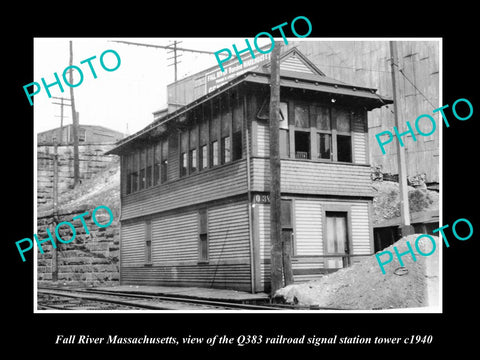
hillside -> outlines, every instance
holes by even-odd
[[[59,196],[59,210],[70,210],[83,205],[90,205],[94,207],[102,205],[106,205],[117,214],[120,207],[120,167],[118,162],[114,162],[102,171],[98,173],[90,179],[84,180],[76,188],[67,191]],[[40,213],[49,211],[53,209],[53,204],[49,203],[38,207],[38,212]]]
[[[399,185],[397,182],[387,181],[373,181],[372,186],[375,193],[375,197],[373,201],[374,216],[373,217],[373,226],[385,220],[391,219],[400,216],[399,195]],[[425,188],[415,188],[408,185],[409,206],[411,214],[412,213],[428,210],[439,210],[439,193]]]

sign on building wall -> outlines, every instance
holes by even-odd
[[[240,64],[236,61],[232,61],[228,64],[224,66],[225,71],[222,72],[218,67],[218,66],[211,71],[205,73],[205,89],[206,93],[213,91],[227,82],[240,75],[256,67],[262,62],[270,59],[270,53],[266,54],[257,54],[254,59],[250,58],[244,61]]]

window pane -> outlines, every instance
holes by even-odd
[[[214,141],[211,143],[210,154],[210,162],[211,166],[215,166],[219,164],[218,157],[218,141]]]
[[[162,141],[162,149],[161,154],[162,160],[166,160],[168,157],[168,139],[164,139],[166,140]]]
[[[337,131],[340,132],[350,132],[350,115],[349,111],[342,109],[334,109],[334,112],[336,121]]]
[[[161,142],[157,143],[154,149],[154,177],[153,184],[156,185],[158,184],[160,177],[160,172],[161,152]]]
[[[127,155],[126,158],[126,194],[130,194],[131,190],[131,180],[132,164],[133,158],[132,160],[132,155]]]
[[[221,146],[222,164],[223,164],[227,163],[231,161],[231,141],[230,136],[222,138],[222,141]]]
[[[325,107],[315,106],[313,108],[314,111],[312,115],[313,117],[313,123],[316,124],[316,128],[320,130],[331,130],[331,128],[330,113],[329,108]]]
[[[152,166],[148,166],[146,170],[146,188],[148,188],[152,186]]]
[[[190,169],[190,173],[192,173],[196,171],[197,169],[197,150],[195,149],[191,150],[190,149],[189,163]]]
[[[331,157],[331,135],[329,134],[317,133],[317,157],[319,158],[326,159],[330,159]]]
[[[238,131],[233,133],[232,138],[232,161],[234,161],[242,158],[242,131]]]
[[[199,248],[200,250],[199,259],[202,261],[207,261],[208,259],[208,235],[206,234],[200,234],[199,239],[200,237],[200,244]]]
[[[182,153],[181,156],[180,172],[180,176],[185,176],[187,173],[187,166],[188,164],[187,153]]]
[[[288,129],[288,103],[284,102],[280,102],[280,112],[279,127],[282,129]]]
[[[133,172],[131,175],[131,186],[132,184],[131,192],[134,192],[138,190],[138,174],[137,172]]]
[[[144,168],[140,170],[140,182],[139,186],[140,185],[139,189],[141,190],[145,188],[146,181],[145,170]]]
[[[290,150],[289,135],[289,131],[284,129],[280,129],[279,134],[279,135],[280,157],[289,157],[290,155]]]
[[[299,128],[305,128],[305,129],[310,127],[309,122],[309,115],[308,106],[306,105],[295,105],[295,126]]]
[[[223,109],[222,107],[221,126],[221,136],[226,137],[224,136],[229,136],[230,132],[231,125],[232,119],[232,114],[231,110],[228,106],[228,103],[222,103]],[[224,102],[227,98],[223,98]]]
[[[206,209],[203,209],[199,210],[199,234],[205,234],[208,232],[207,219],[207,211]]]
[[[147,188],[151,186],[152,184],[152,173],[153,153],[153,149],[152,147],[148,147],[146,150],[146,186]]]
[[[198,128],[199,127],[195,126],[194,127],[190,129],[189,147],[190,149],[191,150],[197,147],[198,143]]]
[[[207,144],[208,140],[208,123],[206,122],[202,122],[200,125],[200,140],[199,144],[202,145],[203,145]]]
[[[351,140],[351,136],[339,135],[337,135],[337,159],[338,161],[347,162],[352,162],[352,153]]]
[[[207,145],[202,145],[204,146],[201,146],[199,154],[200,158],[199,163],[199,169],[202,170],[206,168],[207,168],[208,164],[207,151]]]
[[[151,263],[151,254],[152,256],[151,249],[151,241],[146,241],[145,246],[146,244],[146,263]]]
[[[233,118],[232,131],[234,132],[238,132],[242,130],[243,116],[243,105],[238,98],[237,99],[238,95],[237,93],[236,96],[231,98],[233,102],[234,100],[233,106]]]
[[[188,131],[182,131],[181,136],[181,152],[187,152],[188,150]]]
[[[144,169],[145,167],[146,162],[145,161],[146,152],[145,149],[142,149],[140,153],[140,169]]]
[[[163,183],[167,181],[168,162],[168,160],[166,159],[164,160],[162,160],[161,165],[160,174],[161,172],[161,183]]]
[[[300,159],[310,159],[310,134],[309,132],[299,131],[295,131],[295,158]]]

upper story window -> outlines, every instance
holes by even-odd
[[[188,130],[183,130],[180,135],[180,177],[186,176],[187,175],[188,163],[188,154],[189,134]]]
[[[168,159],[173,157],[178,159],[178,165],[174,162],[175,168],[178,172],[171,170],[172,176],[184,177],[201,171],[243,158],[243,126],[244,112],[242,100],[237,92],[231,92],[219,96],[193,109],[185,115],[185,120],[179,133],[172,131],[170,136],[159,140],[155,143],[145,147],[132,150],[129,154],[123,156],[122,161],[125,179],[125,195],[167,182],[168,178]]]
[[[300,159],[327,160],[342,162],[353,162],[351,124],[352,114],[349,109],[317,104],[309,102],[292,100],[287,102],[280,102],[280,120],[279,124],[280,130],[279,134],[280,152],[281,157]],[[269,103],[267,99],[263,104],[258,114],[259,119],[269,119],[268,113]]]
[[[343,109],[333,108],[332,111],[336,124],[337,156],[338,161],[348,162],[352,162],[352,149],[351,120],[350,111]]]
[[[188,115],[187,126],[189,130],[181,133],[180,138],[180,176],[184,176],[198,172],[202,170],[231,162],[242,158],[243,154],[243,105],[237,92],[227,93],[215,97],[211,102],[206,103],[194,110]]]
[[[163,183],[167,180],[168,158],[168,139],[163,139],[165,140],[160,141],[155,145],[154,150],[154,168],[153,185],[158,185],[159,183]]]
[[[218,143],[219,145],[220,117],[220,112],[219,105],[218,101],[214,100],[209,112],[211,116],[210,121],[210,157],[209,166],[211,167],[219,165],[219,148]]]
[[[123,172],[125,175],[125,193],[128,194],[141,190],[146,189],[164,182],[167,180],[168,165],[168,139],[162,139],[155,144],[146,148],[133,150],[128,154],[123,156],[122,159]]]

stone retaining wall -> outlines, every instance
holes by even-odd
[[[108,227],[100,228],[93,221],[91,215],[96,206],[89,206],[85,205],[70,211],[60,212],[56,223],[52,212],[38,214],[37,221],[37,235],[40,240],[47,238],[46,228],[48,227],[57,245],[58,277],[58,283],[78,286],[119,285],[119,215],[117,209],[111,209],[114,215],[113,221]],[[52,244],[46,241],[43,245],[44,255],[38,249],[37,278],[39,286],[57,284],[52,279]],[[75,228],[76,234],[75,238],[71,243],[65,244],[58,241],[55,236],[55,225],[63,221],[70,222]],[[72,230],[66,225],[59,227],[59,235],[66,240],[72,238]],[[108,223],[108,214],[103,210],[99,210],[96,215],[97,221],[102,224]],[[89,234],[87,234],[80,219],[72,220],[72,218],[88,211],[89,215],[84,217]],[[106,214],[103,221],[100,213]]]
[[[112,163],[119,163],[119,157],[114,155],[104,155],[104,153],[112,148],[114,144],[85,144],[79,146],[79,160],[80,180],[89,179],[99,172],[105,169]],[[53,196],[54,150],[54,146],[50,145],[42,145],[37,147],[37,202],[39,206],[48,203],[52,202]],[[74,179],[73,152],[73,146],[69,145],[62,145],[57,147],[58,157],[58,187],[59,195],[73,188]]]

